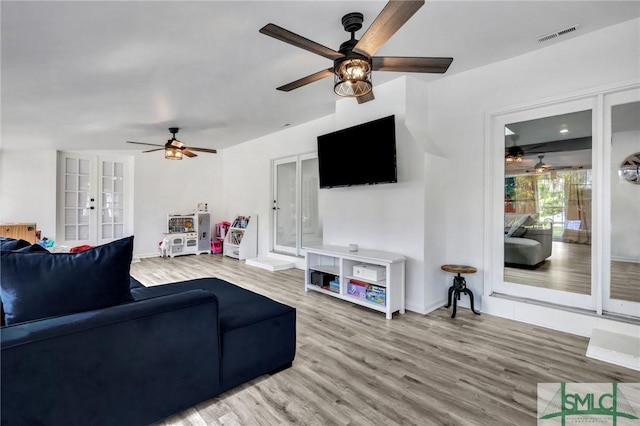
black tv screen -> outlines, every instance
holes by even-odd
[[[357,185],[365,185],[397,182],[395,116],[391,115],[383,118],[316,137],[317,141],[320,188],[327,188]]]

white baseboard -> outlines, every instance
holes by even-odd
[[[406,303],[406,310],[420,314],[425,315],[443,306],[446,302],[443,298],[442,300],[438,300],[427,305],[421,305],[410,303]]]
[[[425,306],[423,305],[419,305],[410,303],[406,303],[404,308],[408,311],[409,311],[424,315],[428,313],[429,312]]]
[[[136,258],[138,262],[141,259],[157,257],[160,257],[158,252],[155,253],[146,253],[134,254],[133,257],[134,261]]]

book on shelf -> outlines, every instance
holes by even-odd
[[[229,242],[234,245],[240,245],[241,241],[243,237],[244,233],[239,231],[231,231],[229,235]]]
[[[248,225],[250,218],[250,216],[238,216],[234,221],[232,225],[233,228],[246,228]]]

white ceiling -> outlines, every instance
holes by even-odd
[[[283,123],[295,125],[333,113],[336,96],[333,91],[330,77],[287,93],[276,91],[276,87],[331,66],[331,61],[257,32],[269,21],[336,50],[349,36],[339,22],[344,13],[359,11],[365,15],[364,30],[385,5],[385,1],[224,1],[31,2],[1,1],[2,149],[141,149],[124,141],[129,140],[163,144],[169,137],[168,126],[181,127],[178,137],[188,145],[220,149],[280,130]],[[594,1],[428,1],[380,50],[376,56],[450,56],[455,59],[444,77],[515,56],[640,16],[640,2]],[[536,38],[578,23],[578,31],[541,44]],[[399,77],[399,73],[373,72],[374,85]],[[428,82],[442,75],[412,74]]]

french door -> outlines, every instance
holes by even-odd
[[[132,231],[132,189],[131,172],[132,164],[131,157],[122,156],[104,157],[62,152],[58,152],[58,196],[56,244],[71,247],[81,245],[100,245],[130,235]]]
[[[273,231],[273,250],[277,252],[299,256],[304,254],[304,245],[322,244],[322,224],[319,214],[319,189],[318,162],[316,154],[307,154],[273,160]]]

